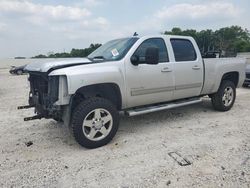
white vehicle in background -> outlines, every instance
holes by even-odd
[[[245,78],[245,60],[240,58],[224,58],[202,59],[198,46],[193,38],[184,36],[156,35],[158,36],[131,37],[113,40],[100,47],[86,58],[76,59],[56,62],[36,63],[31,63],[25,68],[29,73],[30,88],[29,101],[29,105],[18,108],[25,108],[34,107],[37,115],[33,117],[24,118],[28,120],[46,118],[52,118],[70,125],[73,131],[73,134],[77,142],[81,145],[88,148],[94,148],[102,146],[110,142],[118,130],[119,120],[119,112],[131,116],[139,115],[151,112],[178,107],[201,102],[201,97],[207,95],[211,98],[213,106],[216,110],[223,111],[230,110],[234,103],[236,95],[236,87],[242,86]]]

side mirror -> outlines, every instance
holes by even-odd
[[[139,62],[139,57],[136,55],[132,55],[134,56],[131,56],[130,60],[133,65],[138,66]]]
[[[159,49],[155,47],[150,47],[146,49],[145,59],[145,63],[148,64],[155,65],[159,63]]]

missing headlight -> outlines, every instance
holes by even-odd
[[[54,105],[52,104],[58,100],[59,84],[59,76],[49,76],[48,89],[48,96],[50,105]]]

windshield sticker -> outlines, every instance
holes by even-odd
[[[114,50],[111,50],[112,55],[115,57],[119,55],[119,53],[117,49],[112,49]]]

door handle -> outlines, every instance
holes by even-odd
[[[194,70],[199,70],[201,68],[197,65],[196,65],[191,68]]]
[[[160,71],[163,72],[172,72],[172,70],[170,68],[166,67],[165,67]]]

